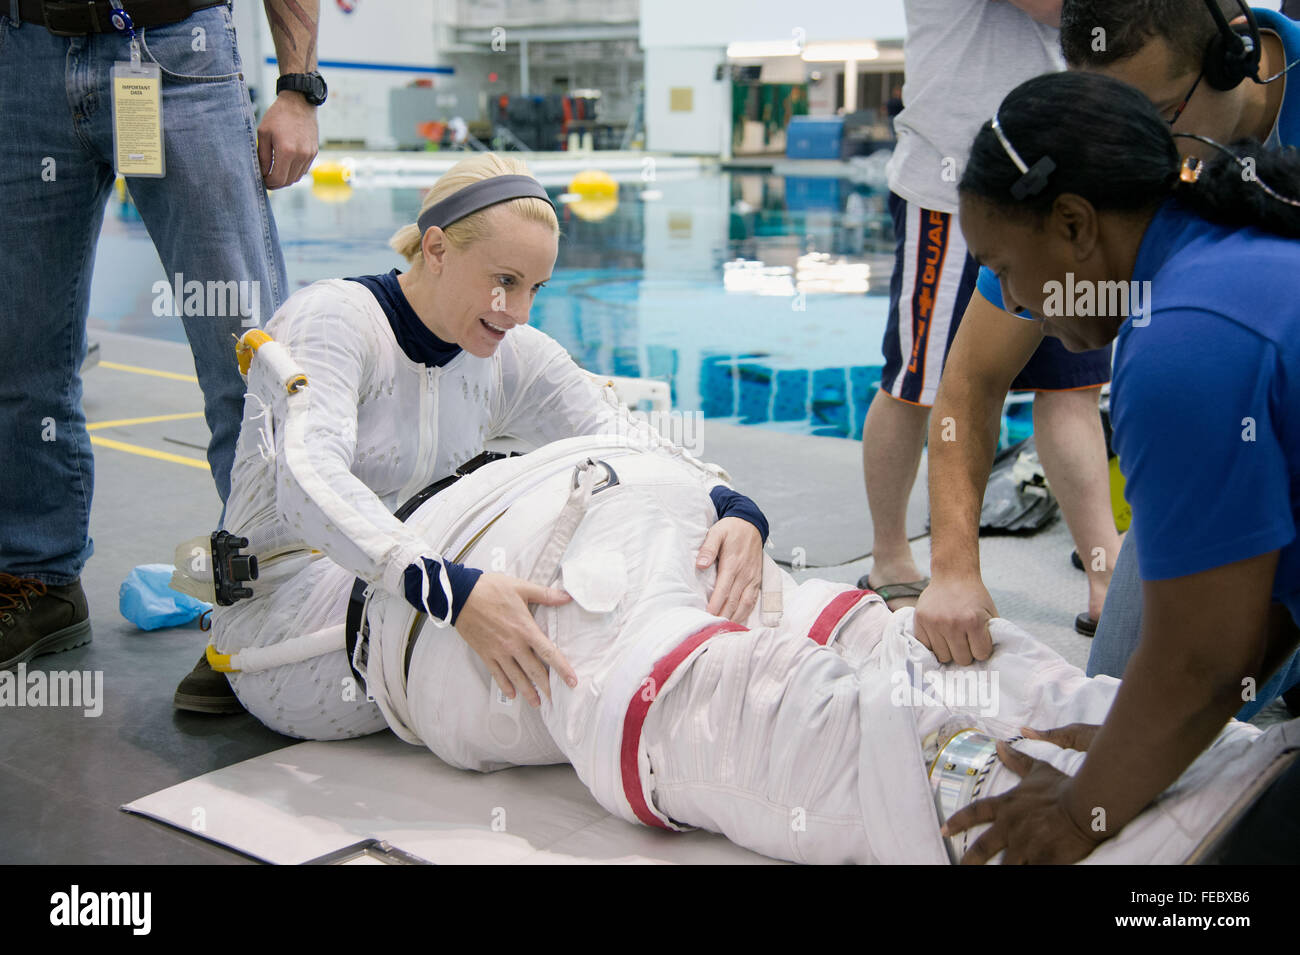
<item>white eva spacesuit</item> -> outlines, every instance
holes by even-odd
[[[1111,678],[1092,679],[1004,619],[993,623],[998,650],[990,660],[967,668],[943,666],[911,634],[911,609],[890,614],[877,595],[814,578],[800,584],[781,571],[781,613],[757,606],[744,628],[706,613],[709,582],[690,563],[713,518],[700,473],[661,454],[634,450],[617,438],[575,438],[481,468],[425,503],[407,521],[412,530],[472,562],[504,554],[508,572],[567,589],[574,602],[537,609],[538,622],[574,666],[581,682],[572,691],[553,675],[550,701],[537,710],[501,698],[480,660],[454,632],[423,623],[402,600],[378,593],[368,604],[368,682],[395,732],[459,767],[486,771],[512,764],[570,762],[601,805],[626,820],[664,828],[705,827],[768,856],[807,862],[943,863],[949,861],[927,772],[945,729],[970,727],[1007,739],[1024,727],[1102,721],[1120,684]],[[1088,862],[1182,862],[1203,850],[1300,743],[1300,720],[1267,731],[1235,721],[1159,801],[1089,857]],[[1024,739],[1016,747],[1072,773],[1083,754]],[[983,795],[995,795],[1015,785],[1016,778],[998,764],[988,769]],[[952,846],[957,853],[979,834],[979,828]]]

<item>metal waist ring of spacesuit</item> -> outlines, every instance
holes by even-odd
[[[357,661],[364,666],[368,628],[364,612],[373,588],[366,580],[358,577],[354,581],[347,609],[345,628],[345,645],[349,666],[356,677],[364,686],[365,680],[362,670],[358,668]],[[425,502],[460,479],[488,463],[509,457],[521,456],[522,452],[503,452],[484,451],[456,469],[455,473],[430,484],[416,493],[393,513],[396,518],[404,522]]]
[[[365,681],[364,667],[368,656],[369,628],[365,613],[374,588],[363,579],[357,578],[354,582],[348,606],[345,628],[347,655],[350,667],[359,680]],[[607,462],[588,459],[575,467],[571,486],[574,493],[564,513],[573,513],[575,497],[580,497],[582,511],[590,496],[619,484],[618,474]],[[485,451],[457,469],[456,473],[431,484],[402,505],[394,514],[400,520],[405,521],[429,499],[485,464],[509,457],[520,456],[520,452],[505,453]],[[547,579],[554,574],[555,567],[545,568],[550,565],[556,565],[576,527],[577,521],[565,521],[563,513],[556,523],[552,537],[529,577],[533,583],[540,583],[539,574]],[[408,675],[416,642],[423,628],[416,626],[410,631],[403,654],[404,670]],[[580,478],[597,466],[605,470],[605,478],[599,485],[593,484],[579,496]]]

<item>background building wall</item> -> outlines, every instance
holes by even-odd
[[[902,0],[867,0],[857,3],[823,2],[797,3],[786,0],[658,0],[641,6],[640,35],[646,58],[646,105],[647,149],[658,151],[731,155],[731,84],[728,78],[717,79],[718,68],[727,65],[727,44],[745,41],[783,41],[800,35],[804,42],[901,39],[905,32]],[[807,70],[818,69],[825,78],[817,90],[816,113],[833,111],[826,106],[835,102],[833,88],[843,64],[829,63],[808,64],[794,57],[777,57],[763,63],[763,82],[804,82]],[[674,88],[691,90],[692,111],[682,112],[671,109]]]

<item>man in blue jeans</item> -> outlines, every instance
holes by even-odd
[[[129,178],[129,190],[154,242],[169,282],[177,273],[208,288],[253,289],[235,315],[224,301],[216,314],[183,317],[211,432],[208,459],[222,502],[227,496],[244,395],[231,338],[271,314],[287,294],[287,278],[266,190],[292,184],[306,171],[319,145],[315,110],[325,91],[315,67],[318,0],[264,0],[282,75],[276,100],[256,124],[236,43],[230,0],[0,0],[0,233],[0,464],[0,670],[92,639],[80,571],[94,550],[88,531],[93,485],[93,459],[81,403],[89,290],[96,244],[115,172],[111,73],[116,62],[139,61],[160,69],[165,176]],[[223,676],[196,670],[178,692],[177,705],[213,713],[239,708]]]

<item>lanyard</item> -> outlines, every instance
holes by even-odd
[[[108,0],[113,12],[109,20],[116,30],[129,38],[132,68],[139,68],[141,62],[140,45],[131,16],[122,6],[121,0]]]

